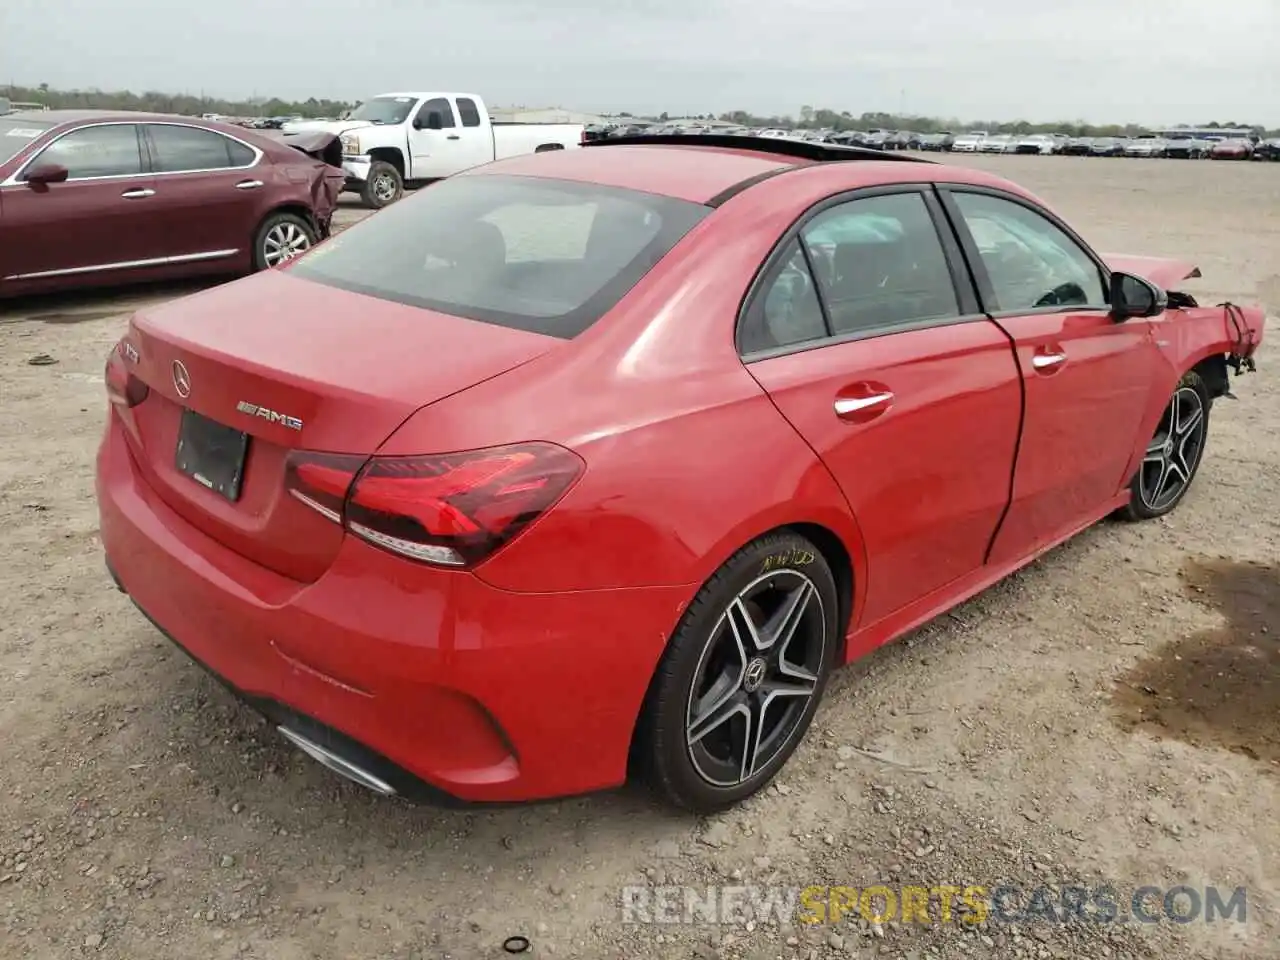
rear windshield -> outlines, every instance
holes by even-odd
[[[52,128],[53,124],[46,122],[36,122],[16,117],[7,118],[0,115],[0,164],[13,157],[33,140]]]
[[[443,180],[387,208],[317,248],[289,269],[293,275],[350,291],[490,323],[568,339],[577,336],[610,310],[711,209],[691,202],[634,191],[548,179],[475,174]]]

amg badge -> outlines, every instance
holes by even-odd
[[[277,423],[294,430],[301,430],[303,425],[302,421],[296,417],[285,415],[273,410],[241,400],[237,405],[237,411],[251,416],[261,418],[272,423]]]

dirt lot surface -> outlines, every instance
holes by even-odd
[[[1100,525],[969,604],[838,675],[808,739],[777,785],[740,809],[708,823],[673,817],[632,791],[524,808],[444,812],[378,799],[346,784],[290,748],[164,641],[108,582],[97,538],[91,467],[103,417],[102,363],[138,300],[181,293],[173,288],[129,294],[48,298],[0,307],[0,519],[8,554],[0,586],[0,958],[500,958],[504,937],[527,935],[533,956],[784,958],[1280,958],[1280,592],[1280,510],[1280,393],[1265,349],[1257,376],[1234,381],[1241,400],[1215,405],[1208,456],[1190,498],[1164,522]],[[1280,315],[1280,167],[1265,164],[979,156],[965,162],[1005,172],[1056,204],[1104,251],[1194,256],[1206,275],[1192,290],[1206,297],[1264,300]],[[623,886],[996,885],[1005,880],[1024,887],[1114,884],[1125,916],[1132,887],[1247,888],[1247,922],[1076,922],[869,924],[854,912],[836,925],[624,924],[620,906]]]

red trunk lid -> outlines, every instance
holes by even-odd
[[[373,453],[406,418],[423,406],[518,366],[556,346],[556,339],[367,297],[270,271],[136,314],[128,338],[137,352],[132,371],[152,389],[147,400],[129,411],[135,454],[151,486],[167,504],[204,533],[237,552],[294,579],[310,583],[325,571],[342,542],[342,529],[288,495],[284,483],[285,459],[292,449],[360,454]],[[178,470],[176,459],[177,441],[184,408],[250,435],[239,497],[232,502]]]

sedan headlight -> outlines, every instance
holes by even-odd
[[[361,154],[359,136],[353,133],[349,133],[341,135],[340,139],[343,155],[353,156]]]

